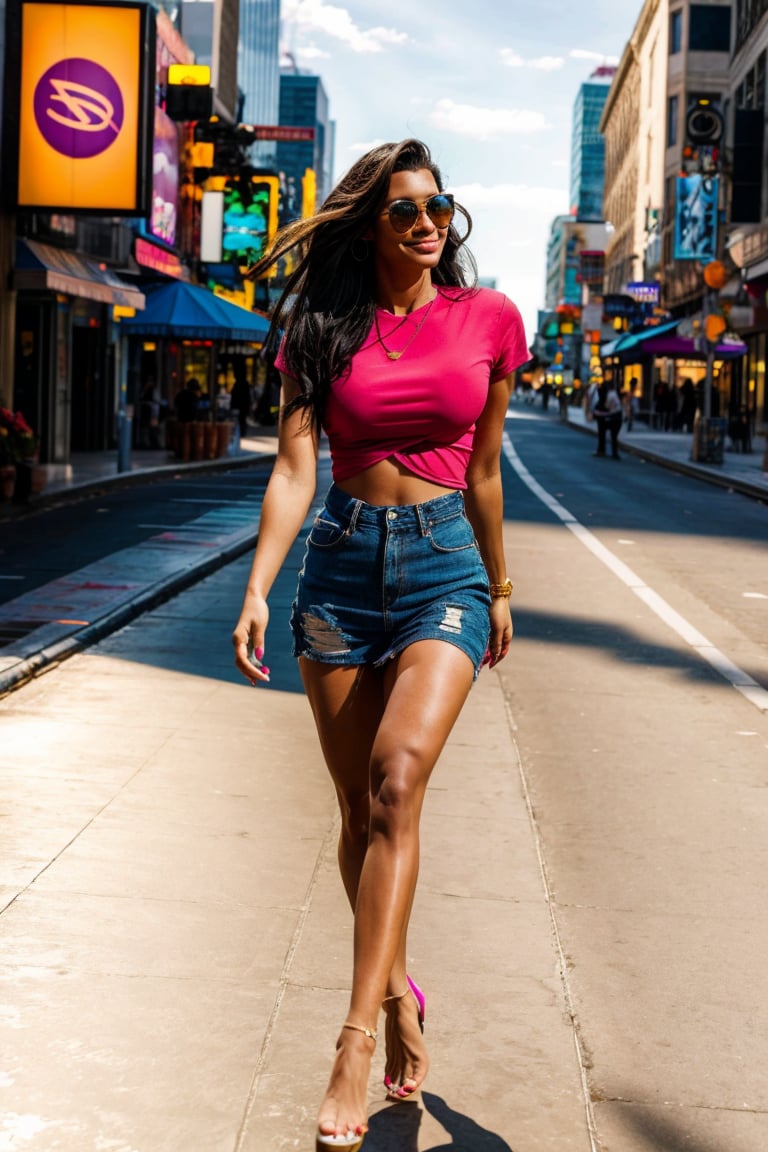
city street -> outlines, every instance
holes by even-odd
[[[516,634],[509,658],[494,671],[483,670],[432,780],[424,814],[421,874],[409,942],[409,970],[427,994],[426,1032],[433,1066],[416,1101],[391,1106],[382,1099],[383,1031],[374,1061],[365,1152],[762,1152],[768,1144],[765,882],[768,797],[768,505],[624,454],[621,461],[593,458],[594,439],[515,401],[504,444],[505,534]],[[253,690],[233,670],[230,636],[250,562],[246,552],[0,700],[0,858],[0,1152],[283,1152],[312,1149],[313,1127],[349,991],[351,922],[335,866],[336,809],[290,649],[287,618],[303,547],[297,541],[273,591],[266,656],[272,684]],[[13,603],[94,564],[110,565],[117,588],[122,553],[158,564],[176,548],[199,552],[216,537],[241,551],[256,528],[267,463],[249,469],[101,494],[0,526],[6,551],[0,599],[9,622]]]

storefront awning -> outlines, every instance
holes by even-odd
[[[706,350],[700,343],[691,337],[678,335],[675,331],[682,322],[681,318],[676,320],[645,329],[640,332],[625,334],[601,348],[601,358],[617,358],[622,361],[632,361],[633,356],[662,357],[697,360],[706,358]],[[715,357],[719,359],[735,358],[745,354],[747,348],[740,340],[728,339],[718,344],[714,350]]]
[[[640,332],[630,333],[625,333],[601,348],[601,356],[604,358],[616,356],[621,356],[646,342],[672,330],[679,324],[680,320],[675,320],[644,329]]]
[[[141,291],[121,279],[107,267],[73,252],[30,239],[17,240],[14,288],[19,291],[51,291],[84,298],[107,304],[116,305],[142,310],[145,306],[145,297]]]
[[[121,331],[139,336],[163,336],[180,340],[211,339],[263,343],[270,328],[270,322],[261,315],[216,296],[206,288],[176,280],[146,285],[146,309],[142,314],[121,321]]]

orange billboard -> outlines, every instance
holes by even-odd
[[[134,215],[146,215],[151,193],[151,160],[153,91],[148,84],[149,6],[145,4],[50,3],[21,0],[21,64],[19,114],[18,207]]]

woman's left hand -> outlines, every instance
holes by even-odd
[[[513,633],[513,628],[509,598],[505,597],[497,597],[492,600],[490,610],[490,632],[488,646],[488,657],[486,662],[492,668],[508,655]]]

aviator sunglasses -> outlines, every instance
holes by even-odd
[[[410,199],[398,199],[392,202],[381,215],[388,216],[393,229],[398,233],[403,234],[409,231],[415,224],[421,212],[425,211],[428,217],[437,228],[447,228],[454,216],[454,199],[452,194],[444,193],[439,193],[420,203]]]

